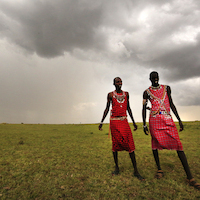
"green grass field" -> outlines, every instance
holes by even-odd
[[[141,175],[145,177],[146,181],[142,183],[133,176],[133,168],[129,156],[127,152],[119,152],[119,161],[121,172],[119,176],[112,176],[111,173],[114,168],[114,163],[111,150],[111,140],[108,136],[108,124],[103,125],[103,131],[98,131],[98,125],[93,124],[89,125],[71,125],[15,124],[0,124],[0,199],[9,199],[24,200],[33,199],[37,200],[44,199],[92,199],[146,199],[150,200],[165,199],[200,199],[200,192],[187,184],[185,174],[176,151],[159,150],[161,165],[165,175],[162,179],[158,180],[154,178],[156,168],[151,149],[151,138],[143,133],[142,124],[138,122],[138,130],[133,133],[136,149],[136,157],[139,170]],[[200,182],[200,122],[184,122],[185,130],[179,134],[193,175],[198,182]]]

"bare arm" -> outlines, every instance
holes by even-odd
[[[143,125],[144,126],[143,130],[146,135],[148,135],[148,131],[149,132],[147,127],[146,124],[146,113],[148,98],[149,98],[147,93],[148,92],[144,91],[143,96],[143,106],[142,111]]]
[[[107,96],[107,101],[106,108],[105,108],[101,122],[99,126],[99,130],[102,130],[103,122],[107,115],[109,111],[110,105],[111,100],[112,102],[112,93],[109,93]]]
[[[127,98],[127,110],[130,117],[133,123],[134,127],[134,131],[136,131],[137,130],[137,126],[135,122],[133,117],[131,108],[130,107],[129,98],[129,94],[130,93],[126,92]]]
[[[171,109],[178,120],[179,122],[180,130],[178,131],[182,131],[183,129],[183,125],[178,113],[176,108],[173,102],[171,94],[171,89],[168,85],[167,87],[167,92],[169,100],[170,106]]]

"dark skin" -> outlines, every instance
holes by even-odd
[[[109,92],[107,96],[107,101],[106,108],[105,108],[101,122],[103,123],[103,122],[107,115],[109,111],[111,103],[112,103],[112,92]],[[135,153],[133,152],[131,153],[129,153],[134,169],[134,175],[141,180],[144,180],[143,178],[141,179],[140,175],[138,171],[135,157]],[[126,92],[127,100],[127,111],[133,123],[134,129],[135,132],[137,130],[137,126],[135,122],[133,117],[131,108],[130,107],[129,98],[129,94],[130,93]],[[118,94],[122,94],[122,90],[121,89],[122,85],[122,81],[121,78],[118,77],[114,79],[114,84],[116,91]],[[113,152],[113,156],[115,164],[115,169],[114,174],[118,174],[119,173],[118,158],[118,152]],[[98,130],[102,130],[102,128],[103,124],[100,124],[98,128],[100,129]],[[121,117],[123,116],[119,116],[117,117]]]
[[[168,85],[167,88],[167,92],[169,100],[171,110],[172,110],[179,122],[180,130],[178,131],[183,131],[183,125],[181,120],[179,116],[176,108],[173,102],[171,95],[171,89]],[[143,124],[145,127],[146,123],[146,109],[148,109],[147,107],[147,103],[150,97],[149,96],[147,93],[146,89],[143,94],[143,100],[146,100],[146,103],[143,103],[142,118],[143,116]],[[150,79],[151,82],[153,87],[155,87],[159,86],[159,76],[157,74],[153,74],[151,78]],[[148,134],[148,129],[147,127],[143,129],[145,130],[144,131],[147,136]]]
[[[147,103],[150,98],[147,92],[148,91],[144,91],[143,96],[143,106],[142,113],[143,121],[143,125],[146,126],[146,127],[143,128],[144,133],[147,135],[148,135],[149,131],[147,127],[146,125],[146,115]],[[187,179],[191,180],[193,178],[191,174],[189,166],[184,151],[177,151],[178,156],[183,166],[187,176]],[[184,128],[181,120],[178,113],[176,108],[173,102],[171,95],[171,89],[168,85],[167,88],[167,92],[169,100],[171,110],[172,110],[179,122],[180,130],[178,131],[183,131]],[[151,73],[150,80],[151,82],[153,87],[155,87],[159,86],[159,77],[157,73],[153,73],[152,75]],[[158,170],[162,170],[161,169],[159,158],[158,151],[157,149],[152,151],[154,152],[153,153],[154,157],[157,167]]]
[[[107,99],[106,110],[105,108],[104,112],[101,122],[104,123],[103,122],[107,115],[109,111],[110,106],[112,101],[112,92],[110,92],[109,94],[108,92]],[[137,125],[136,125],[133,117],[131,108],[130,107],[129,98],[129,94],[130,93],[126,92],[127,98],[127,110],[130,117],[133,123],[134,129],[135,132],[137,129]],[[118,94],[122,94],[121,85],[122,87],[122,80],[120,78],[116,78],[114,85],[116,89],[116,91]],[[101,123],[99,126],[99,130],[102,130],[103,123],[102,125]],[[122,116],[117,116],[120,117]]]

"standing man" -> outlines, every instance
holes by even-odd
[[[135,150],[135,147],[130,127],[128,123],[127,116],[127,111],[128,111],[134,126],[134,131],[138,130],[137,129],[137,125],[135,123],[130,106],[129,101],[129,93],[121,90],[122,85],[122,81],[121,78],[117,77],[114,80],[113,85],[115,86],[116,90],[107,94],[107,103],[101,122],[99,126],[99,130],[102,130],[103,122],[107,115],[109,111],[110,105],[112,102],[112,107],[110,121],[110,126],[112,138],[112,148],[115,165],[115,170],[111,173],[114,175],[118,175],[119,173],[118,158],[118,151],[122,151],[124,150],[128,151],[134,168],[134,176],[138,178],[140,180],[144,180],[144,179],[139,173],[137,167],[134,150]]]
[[[179,138],[178,132],[174,122],[170,114],[170,108],[171,108],[179,122],[181,132],[183,129],[183,125],[175,106],[172,100],[170,87],[165,85],[159,85],[159,76],[157,72],[154,71],[150,73],[150,80],[152,84],[148,89],[144,91],[143,96],[143,108],[142,113],[143,119],[144,133],[148,136],[148,129],[146,123],[146,112],[148,99],[151,103],[152,107],[150,111],[149,126],[150,132],[152,139],[152,148],[154,157],[157,167],[157,172],[155,177],[159,179],[163,177],[164,174],[161,168],[158,154],[158,150],[166,149],[171,150],[176,150],[179,158],[180,159],[186,174],[188,183],[198,189],[200,189],[200,184],[196,183],[194,179],[191,174],[190,170],[181,142]]]

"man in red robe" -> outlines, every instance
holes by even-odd
[[[99,126],[99,130],[102,130],[103,122],[107,115],[109,111],[110,105],[112,102],[112,107],[110,121],[110,126],[112,138],[112,148],[115,165],[115,169],[113,173],[111,174],[115,175],[119,174],[118,157],[118,151],[122,151],[124,150],[128,151],[134,168],[134,176],[138,178],[140,180],[144,180],[144,179],[139,173],[137,167],[134,150],[135,150],[135,147],[133,139],[131,130],[127,120],[127,111],[128,111],[134,126],[134,131],[137,130],[137,126],[135,123],[130,106],[129,101],[129,93],[121,90],[122,85],[122,81],[121,78],[117,77],[114,80],[114,85],[116,89],[115,91],[108,93],[107,100],[107,104],[101,122]]]
[[[150,80],[152,84],[148,89],[144,91],[143,96],[143,108],[142,112],[144,129],[143,129],[145,134],[148,135],[148,129],[146,123],[146,112],[148,99],[150,101],[152,106],[150,110],[149,125],[150,132],[152,139],[152,148],[154,157],[157,167],[157,172],[155,176],[157,178],[162,178],[164,174],[161,168],[158,154],[158,150],[166,149],[171,150],[176,150],[179,158],[181,161],[187,176],[188,183],[198,189],[200,189],[200,184],[196,183],[194,179],[191,174],[190,170],[181,142],[179,138],[178,132],[174,122],[170,114],[170,108],[171,108],[179,122],[181,132],[183,129],[183,125],[176,108],[173,102],[171,95],[171,90],[169,86],[159,84],[159,77],[158,73],[154,71],[150,73]]]

